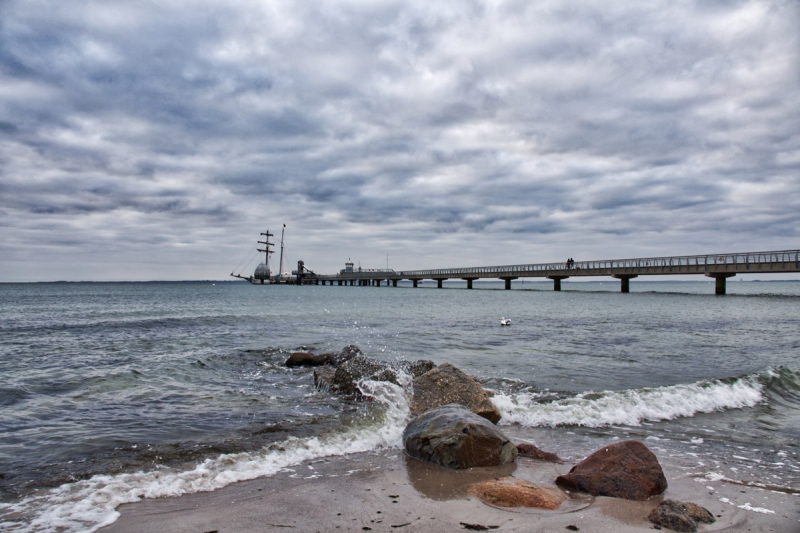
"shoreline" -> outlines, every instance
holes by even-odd
[[[188,494],[173,498],[148,499],[118,507],[118,521],[98,530],[103,533],[235,532],[292,531],[308,532],[345,531],[453,532],[470,530],[464,524],[496,531],[568,531],[567,526],[598,533],[631,533],[654,528],[647,518],[648,513],[665,498],[694,502],[709,509],[718,520],[713,524],[700,526],[698,531],[794,533],[800,529],[800,496],[687,476],[678,470],[664,468],[669,485],[664,495],[642,502],[583,495],[566,502],[556,511],[532,509],[502,509],[485,504],[465,492],[467,487],[480,481],[509,475],[537,483],[553,484],[556,476],[567,472],[574,464],[555,464],[524,458],[503,467],[448,470],[407,456],[403,450],[396,449],[329,457],[305,462],[271,476],[232,484],[216,491]],[[769,509],[772,513],[759,512],[753,509]]]

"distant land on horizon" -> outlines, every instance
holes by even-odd
[[[113,280],[99,281],[87,280],[71,281],[65,280],[18,282],[4,282],[0,281],[0,285],[23,284],[98,284],[129,283],[133,284],[156,283],[249,283],[244,280],[232,279],[201,279],[193,280],[146,280],[142,281],[132,280]],[[704,279],[678,279],[662,280],[632,279],[630,283],[714,283],[713,278]],[[731,277],[728,282],[743,283],[775,283],[800,282],[800,279],[749,279],[739,280]],[[564,279],[561,284],[572,283],[617,283],[615,279],[574,280]],[[519,279],[511,283],[538,283],[552,285],[552,280],[546,279],[541,280],[527,279]],[[505,282],[501,279],[484,279],[472,281],[474,284],[483,283],[501,284]],[[464,283],[462,279],[445,279],[442,283]]]

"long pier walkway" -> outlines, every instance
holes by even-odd
[[[466,280],[468,289],[472,289],[472,281],[480,279],[501,279],[505,281],[505,288],[510,289],[512,280],[523,278],[545,278],[553,280],[553,288],[558,292],[561,288],[561,281],[570,277],[609,276],[620,280],[621,292],[629,293],[629,280],[639,276],[656,275],[683,275],[692,274],[703,275],[716,279],[715,293],[721,295],[726,293],[726,279],[741,274],[766,274],[800,272],[800,250],[775,251],[627,259],[495,266],[404,271],[384,270],[363,270],[359,271],[344,269],[336,275],[320,275],[306,281],[319,284],[362,286],[394,286],[401,280],[411,280],[416,288],[419,281],[428,279],[437,281],[437,286],[441,289],[443,281],[451,279]]]

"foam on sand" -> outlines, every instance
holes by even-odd
[[[208,459],[188,471],[161,470],[113,475],[95,475],[91,479],[66,484],[54,489],[30,496],[16,503],[0,504],[0,530],[18,533],[45,532],[49,533],[92,532],[115,521],[119,515],[115,509],[121,504],[135,502],[145,498],[167,497],[218,489],[237,482],[275,474],[285,468],[321,457],[350,454],[385,448],[401,448],[403,431],[410,414],[407,394],[402,387],[387,382],[365,381],[359,384],[363,392],[377,400],[378,406],[365,421],[342,432],[323,437],[297,438],[291,437],[280,443],[257,451],[223,455]]]

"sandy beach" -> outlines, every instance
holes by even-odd
[[[601,533],[623,533],[654,529],[646,516],[663,498],[658,497],[645,502],[634,502],[611,498],[576,495],[557,511],[526,509],[502,509],[487,505],[466,493],[466,488],[476,482],[509,475],[534,482],[551,484],[557,475],[568,471],[572,464],[555,464],[521,458],[514,464],[503,467],[450,471],[409,457],[399,450],[331,457],[302,464],[269,477],[233,484],[216,491],[186,495],[176,498],[149,499],[119,507],[120,517],[116,522],[102,529],[102,533],[237,532],[291,531],[308,532],[349,531],[451,532],[475,530],[542,532],[576,530]],[[709,509],[717,518],[716,523],[700,527],[698,531],[797,533],[800,529],[800,496],[695,477],[679,471],[665,471],[670,486],[663,497],[694,502]]]

